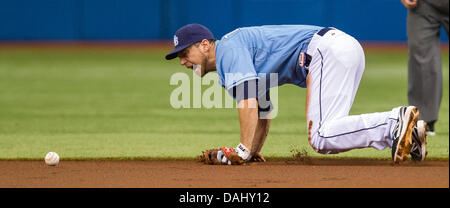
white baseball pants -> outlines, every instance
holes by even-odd
[[[364,52],[358,41],[349,35],[339,30],[335,29],[329,31],[322,36],[315,34],[312,39],[308,47],[307,53],[312,56],[307,77],[307,91],[306,114],[308,133],[308,139],[311,145],[316,152],[324,154],[333,154],[359,148],[372,147],[376,149],[381,150],[392,146],[392,131],[398,120],[399,107],[393,109],[387,112],[374,113],[358,115],[349,115],[365,66],[365,61]]]

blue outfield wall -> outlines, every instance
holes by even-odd
[[[360,40],[375,41],[406,41],[406,17],[407,11],[399,0],[209,0],[62,0],[0,0],[0,40],[154,40],[171,39],[175,31],[180,27],[189,23],[200,23],[210,28],[217,38],[238,27],[277,24],[308,24],[324,26],[333,26],[345,31]],[[441,30],[441,37],[442,41],[448,41],[445,31]]]

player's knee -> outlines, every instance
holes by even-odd
[[[329,152],[329,151],[326,147],[325,142],[323,137],[321,137],[318,133],[310,136],[309,142],[314,151],[321,154],[328,154]]]
[[[326,141],[324,137],[320,136],[319,129],[314,129],[313,126],[313,121],[310,120],[308,123],[308,139],[309,143],[315,152],[323,154],[328,154],[332,152],[327,149]]]

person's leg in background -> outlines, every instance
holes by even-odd
[[[434,125],[437,120],[442,96],[442,65],[440,49],[440,26],[443,25],[448,32],[448,0],[447,3],[447,15],[442,15],[443,11],[437,9],[431,4],[426,1],[419,1],[416,8],[408,10],[407,28],[409,55],[408,66],[408,99],[409,105],[413,105],[418,107],[420,111],[420,117],[427,122],[429,134],[434,135]]]

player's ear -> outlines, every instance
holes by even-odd
[[[204,38],[201,42],[201,44],[209,45],[209,40],[205,39]]]
[[[205,39],[203,39],[200,44],[201,46],[202,52],[206,52],[208,51],[210,47],[210,43],[209,40]]]

